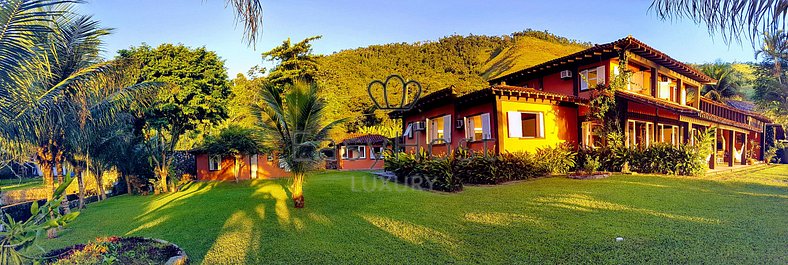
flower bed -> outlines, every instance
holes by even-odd
[[[85,245],[80,244],[56,250],[51,251],[43,256],[48,258],[44,260],[43,264],[127,264],[134,265],[141,264],[170,264],[175,265],[188,264],[188,259],[184,251],[174,244],[162,240],[137,237],[119,238],[121,237],[108,237],[106,238],[99,238]]]

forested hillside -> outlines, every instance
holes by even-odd
[[[370,81],[377,79],[383,79],[392,74],[400,74],[405,78],[419,81],[423,86],[424,94],[454,85],[460,93],[483,88],[487,85],[486,80],[507,73],[546,61],[553,58],[581,50],[591,45],[560,37],[541,31],[528,30],[504,36],[480,36],[476,35],[464,36],[455,35],[442,38],[436,41],[412,43],[397,43],[372,46],[339,52],[319,58],[318,74],[316,78],[329,100],[333,114],[339,117],[349,117],[353,120],[348,125],[348,130],[354,130],[359,126],[376,124],[382,120],[383,113],[372,114],[371,109],[373,105],[367,94],[366,88]]]

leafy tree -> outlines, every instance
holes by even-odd
[[[317,61],[318,56],[312,54],[312,49],[311,42],[320,38],[323,36],[314,36],[305,39],[297,43],[292,44],[290,39],[283,41],[282,45],[278,46],[267,52],[263,53],[263,58],[278,63],[270,72],[267,78],[270,83],[281,86],[285,84],[292,84],[296,80],[300,80],[306,82],[313,82],[318,69],[317,65]]]
[[[743,35],[748,37],[754,45],[759,39],[761,33],[781,31],[785,28],[788,11],[785,1],[763,0],[653,0],[649,9],[655,11],[659,18],[664,20],[683,19],[688,19],[698,24],[705,24],[710,34],[720,33],[725,42],[729,43],[734,40],[740,41]]]
[[[144,45],[119,51],[119,58],[132,59],[141,65],[141,76],[139,82],[154,81],[167,84],[158,93],[152,107],[141,110],[137,117],[141,119],[142,133],[146,140],[147,149],[159,183],[156,193],[160,190],[168,192],[168,173],[173,160],[172,154],[183,136],[189,133],[197,134],[199,129],[218,123],[227,117],[226,103],[231,91],[223,61],[214,53],[203,48],[191,49],[182,45],[163,44],[156,48]],[[189,148],[191,144],[185,143],[183,147]]]
[[[214,154],[224,156],[230,156],[234,157],[234,172],[235,181],[238,182],[239,176],[239,169],[241,165],[240,158],[244,155],[250,155],[260,153],[265,149],[259,140],[254,129],[246,128],[236,125],[231,125],[221,130],[218,136],[209,135],[205,138],[205,142],[200,149],[205,151],[210,154]]]
[[[252,112],[258,119],[258,124],[263,134],[263,141],[274,150],[278,150],[292,173],[293,183],[291,189],[292,197],[296,208],[304,208],[303,182],[306,173],[315,166],[320,155],[319,148],[327,139],[329,132],[345,120],[326,122],[326,101],[318,96],[319,90],[317,84],[297,82],[294,84],[281,87],[269,84],[263,88],[263,101],[252,106]],[[287,91],[283,96],[280,91]]]
[[[772,74],[778,81],[782,81],[783,69],[782,65],[788,61],[788,35],[783,31],[778,31],[772,34],[768,32],[764,33],[763,46],[761,49],[756,51],[755,55],[756,59],[762,55],[764,63],[773,65],[773,69]]]
[[[719,61],[714,63],[701,65],[697,66],[703,73],[717,80],[717,84],[709,84],[704,86],[701,92],[706,97],[721,102],[725,99],[740,95],[739,91],[745,84],[744,74],[733,67],[733,64],[720,62]]]

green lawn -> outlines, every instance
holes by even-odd
[[[446,263],[634,263],[787,264],[788,259],[788,165],[763,169],[734,177],[700,178],[634,175],[595,180],[574,180],[563,178],[549,178],[496,186],[468,187],[458,195],[415,190],[379,180],[363,172],[327,172],[312,176],[305,185],[306,209],[294,209],[286,191],[287,181],[257,181],[250,183],[197,183],[178,193],[156,196],[121,196],[91,205],[60,238],[43,242],[46,248],[60,247],[108,235],[157,237],[174,242],[184,248],[196,264],[337,263],[367,263],[380,264],[403,263],[435,264]],[[617,235],[625,238],[624,242],[614,242]]]
[[[4,179],[0,180],[0,191],[5,191],[18,190],[30,188],[35,188],[39,187],[43,185],[43,178],[25,178],[23,179]]]

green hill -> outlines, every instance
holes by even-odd
[[[423,95],[452,85],[461,93],[484,88],[487,84],[486,80],[586,48],[591,45],[557,36],[543,31],[527,30],[503,36],[485,36],[475,35],[465,36],[453,35],[434,41],[411,43],[397,43],[378,45],[343,51],[321,57],[319,61],[319,73],[317,78],[330,102],[330,108],[336,117],[351,117],[355,120],[349,123],[348,128],[351,132],[358,126],[375,124],[384,119],[384,114],[371,111],[372,104],[365,89],[371,80],[383,79],[392,74],[400,74],[405,78],[419,81],[424,88]]]

